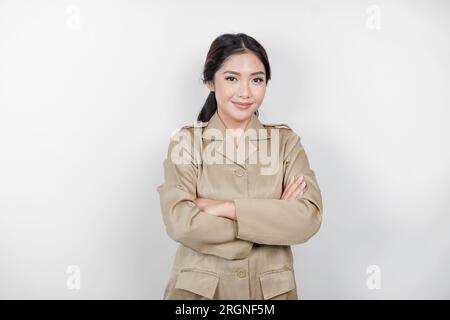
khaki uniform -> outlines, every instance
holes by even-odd
[[[321,192],[299,137],[288,125],[262,124],[253,113],[245,132],[250,128],[263,133],[257,136],[249,136],[243,157],[230,156],[225,147],[226,128],[216,111],[209,122],[182,127],[179,133],[192,138],[190,143],[173,136],[169,144],[167,157],[164,163],[164,183],[157,187],[163,218],[168,235],[179,244],[163,299],[298,299],[297,287],[293,267],[292,245],[304,243],[319,230],[322,220],[322,203]],[[202,212],[193,201],[197,197],[234,201],[236,209],[236,221]],[[296,199],[280,200],[283,190],[293,175],[304,175],[307,185],[304,195]],[[278,171],[263,175],[261,169],[268,166],[250,159],[264,151],[272,156],[271,147],[277,145],[276,154],[271,158],[279,160]],[[188,161],[179,163],[171,158],[175,149],[180,151]],[[213,155],[224,162],[220,164],[202,161],[208,155]],[[217,135],[203,133],[211,131]],[[201,132],[200,138],[194,134]]]

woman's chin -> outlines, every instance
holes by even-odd
[[[235,112],[233,113],[233,117],[235,121],[245,121],[249,119],[251,117],[252,113],[253,112],[247,111],[245,112]]]
[[[232,113],[235,117],[240,118],[240,120],[244,120],[249,118],[255,111],[254,108],[243,109],[239,109],[235,107]]]

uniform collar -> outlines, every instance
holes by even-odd
[[[222,155],[230,161],[244,168],[247,159],[259,150],[259,144],[264,143],[268,143],[270,138],[269,130],[266,129],[255,114],[252,114],[251,118],[247,124],[245,131],[242,135],[239,144],[242,147],[235,150],[239,156],[235,155],[233,150],[231,154],[227,151],[225,151],[226,139],[226,127],[216,111],[204,128],[202,139],[210,141],[214,150],[218,153]],[[248,144],[244,141],[241,140],[244,138],[248,140]],[[254,130],[247,131],[252,128]]]
[[[224,123],[216,110],[206,126],[205,129],[217,129],[215,130],[206,130],[203,135],[203,138],[209,140],[224,140],[226,136],[226,127]],[[245,133],[249,129],[253,129],[257,135],[249,134],[247,138],[251,141],[263,140],[270,139],[270,132],[264,126],[260,121],[257,116],[253,113],[250,119],[245,128]],[[216,130],[220,131],[220,134],[216,134],[218,133]]]

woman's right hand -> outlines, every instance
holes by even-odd
[[[283,192],[283,193],[280,199],[283,200],[288,200],[295,199],[302,196],[306,187],[306,182],[304,179],[304,175],[299,177],[294,178],[296,177],[291,178],[291,179]]]

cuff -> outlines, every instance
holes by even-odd
[[[257,208],[253,208],[252,203],[249,199],[234,199],[235,206],[236,220],[236,238],[244,240],[251,240],[253,236],[252,230],[252,223],[255,223],[254,218],[251,213]]]

